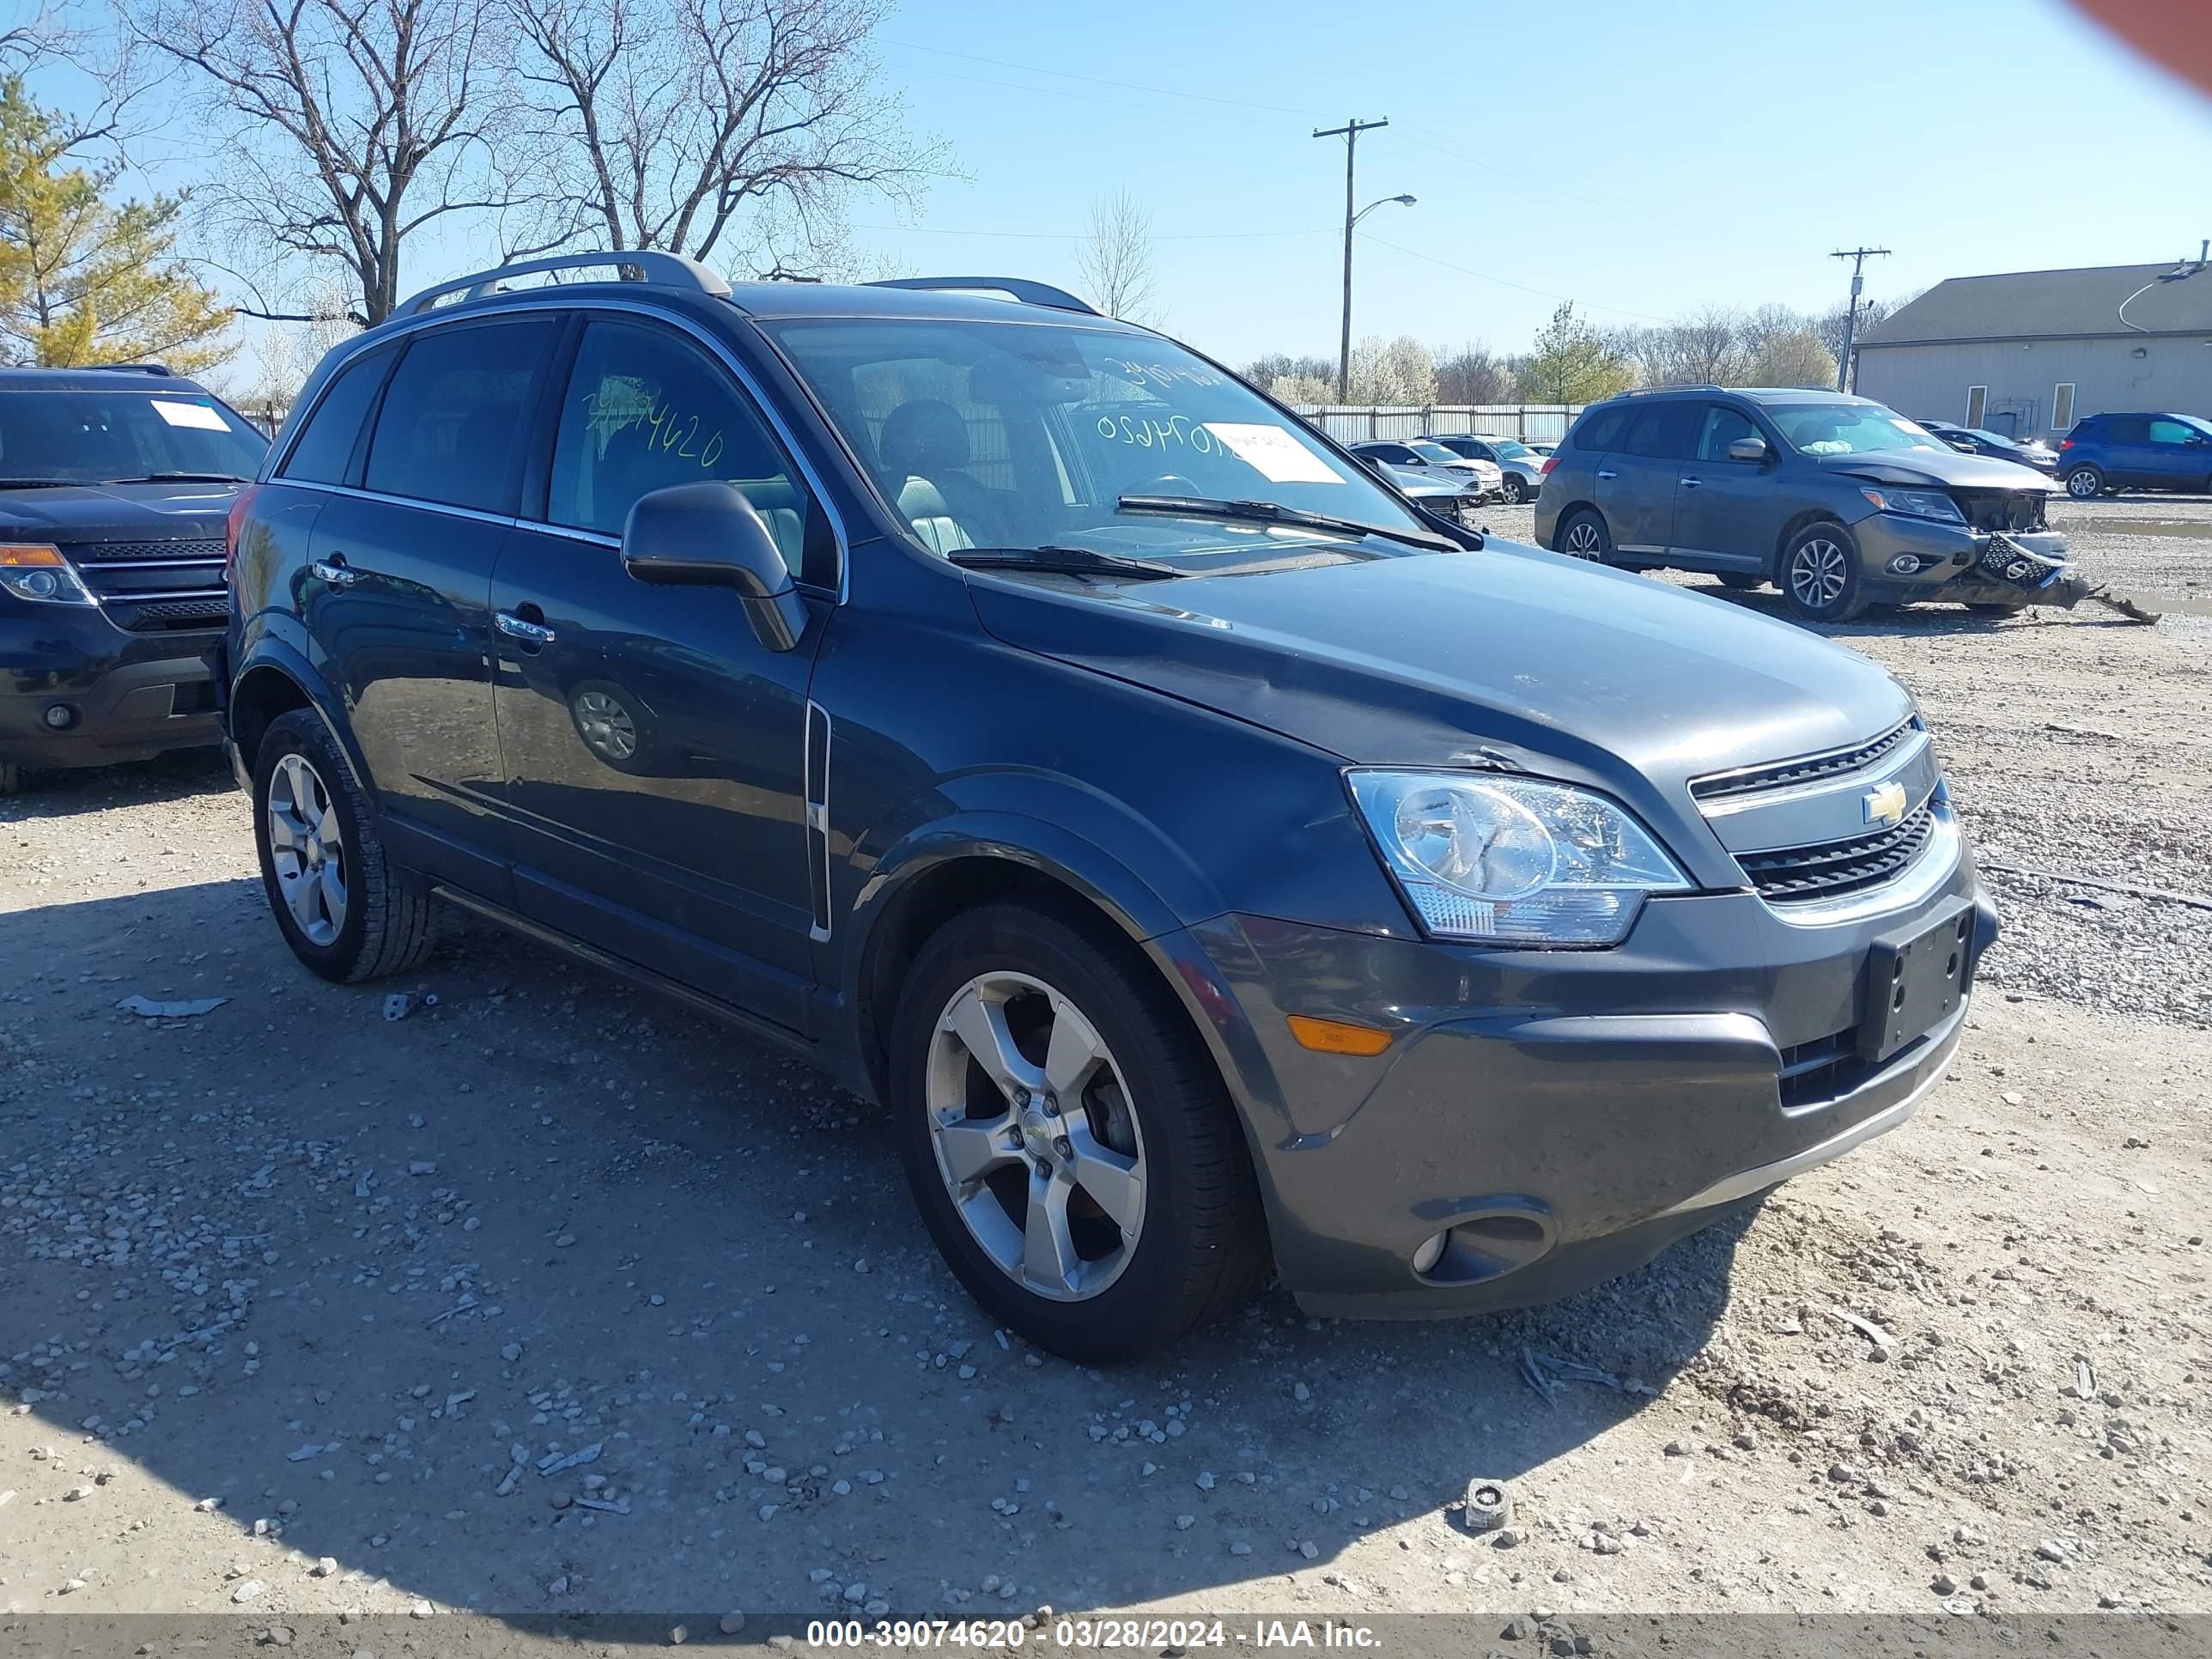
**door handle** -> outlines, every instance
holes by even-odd
[[[502,611],[495,613],[495,624],[499,632],[533,647],[554,643],[557,635],[552,628],[526,619],[508,611]]]
[[[330,559],[314,561],[309,565],[310,574],[328,586],[338,588],[349,587],[360,580],[362,573],[350,569],[342,554],[334,554]]]
[[[1693,477],[1685,477],[1677,481],[1682,488],[1692,489],[1702,487],[1703,479]]]
[[[1604,480],[1613,479],[1619,475],[1613,470],[1601,469],[1596,471],[1595,476],[1598,479]]]

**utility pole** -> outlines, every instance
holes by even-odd
[[[1891,250],[1861,246],[1849,251],[1838,250],[1831,257],[1853,261],[1853,267],[1842,350],[1839,356],[1837,390],[1841,393],[1848,390],[1851,374],[1851,361],[1856,328],[1856,313],[1863,290],[1863,267],[1866,257],[1887,257]]]
[[[1314,131],[1313,137],[1344,137],[1346,143],[1346,190],[1343,257],[1342,304],[1338,397],[1340,404],[1347,400],[1352,307],[1352,240],[1355,218],[1355,162],[1357,137],[1363,131],[1388,126],[1388,118],[1363,122],[1356,118],[1340,128]]]

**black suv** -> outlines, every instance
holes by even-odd
[[[2053,481],[2024,466],[1960,452],[1873,400],[1821,391],[1684,387],[1628,393],[1587,409],[1547,465],[1534,522],[1538,540],[1563,553],[1630,568],[1673,568],[1713,573],[1731,587],[1750,589],[1774,580],[1795,615],[1817,623],[1847,621],[1872,604],[1947,600],[2002,616],[2038,601],[2072,604],[2064,538],[2046,525]]]
[[[1911,698],[1867,659],[1736,606],[1493,539],[1424,514],[1345,452],[1213,362],[1036,283],[971,279],[739,288],[672,255],[538,260],[432,290],[327,358],[235,522],[227,718],[276,925],[309,969],[342,981],[411,968],[448,902],[670,992],[819,1064],[891,1115],[915,1201],[957,1276],[1004,1322],[1066,1354],[1105,1358],[1170,1340],[1276,1271],[1310,1310],[1415,1317],[1546,1299],[1631,1266],[1738,1202],[1901,1122],[1940,1079],[1960,1037],[1975,961],[1996,931]]]
[[[226,516],[241,487],[259,467],[268,444],[258,430],[203,388],[155,365],[80,369],[0,368],[0,794],[14,791],[26,770],[103,765],[219,741],[215,684],[205,654],[229,612],[222,571]]]

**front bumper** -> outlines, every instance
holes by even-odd
[[[1919,600],[2004,601],[2033,598],[2033,591],[2012,585],[1984,572],[1980,561],[1991,546],[1990,533],[1960,526],[1885,513],[1875,514],[1852,527],[1859,547],[1863,586],[1870,600],[1891,604]],[[2046,558],[2066,560],[2069,546],[2063,532],[2048,530],[2008,533],[2009,541]],[[1908,574],[1891,570],[1893,561],[1905,556],[1919,560],[1919,568]]]
[[[1942,1077],[1964,1029],[1965,1005],[1885,1062],[1859,1061],[1851,1036],[1867,1014],[1866,957],[1874,941],[1967,902],[1974,915],[1966,981],[1997,931],[1997,918],[1963,853],[1948,880],[1917,905],[1857,922],[1815,928],[1787,922],[1749,892],[1653,900],[1623,946],[1604,951],[1493,951],[1231,916],[1197,927],[1186,936],[1217,971],[1224,998],[1201,1001],[1218,1027],[1231,1000],[1247,1030],[1220,1045],[1251,1126],[1279,1273],[1304,1309],[1328,1316],[1415,1317],[1468,1314],[1552,1300],[1632,1268],[1736,1204],[1900,1124]],[[1370,1060],[1313,1054],[1296,1047],[1284,1021],[1290,1012],[1364,1022],[1401,1033],[1386,1054]],[[1416,1253],[1441,1233],[1448,1239],[1435,1265],[1417,1272]]]
[[[220,741],[213,674],[204,653],[221,635],[194,633],[134,635],[117,629],[94,608],[15,605],[0,610],[0,763],[39,769],[98,766],[146,759],[173,750],[213,744]],[[66,710],[69,723],[58,728],[47,721],[50,709]]]

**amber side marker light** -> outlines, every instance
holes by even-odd
[[[57,546],[40,544],[0,544],[0,567],[16,568],[66,568],[66,562]]]
[[[1382,1054],[1395,1040],[1391,1032],[1355,1024],[1299,1015],[1285,1017],[1293,1037],[1302,1047],[1316,1052],[1371,1057]]]

